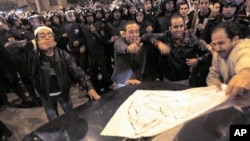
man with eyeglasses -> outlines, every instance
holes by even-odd
[[[32,52],[32,58],[30,58],[29,63],[31,71],[31,76],[33,80],[35,86],[42,100],[43,105],[47,116],[49,120],[53,120],[59,116],[57,106],[57,102],[60,103],[64,112],[68,112],[73,109],[72,102],[70,96],[70,92],[71,80],[73,79],[79,82],[83,87],[87,89],[88,95],[95,100],[101,99],[95,90],[90,80],[88,75],[81,69],[77,66],[75,61],[69,53],[56,47],[56,43],[54,39],[54,35],[51,28],[44,26],[39,26],[34,32],[37,47],[30,50],[33,45],[29,45],[32,43],[28,43],[25,48]]]

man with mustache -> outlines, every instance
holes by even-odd
[[[32,51],[32,58],[30,58],[29,63],[31,71],[31,76],[33,80],[35,88],[36,88],[41,98],[46,115],[49,120],[53,120],[59,116],[57,106],[57,102],[60,103],[64,112],[68,112],[73,109],[72,102],[70,96],[70,88],[72,79],[78,81],[83,87],[87,89],[87,94],[95,100],[101,99],[100,97],[93,87],[92,83],[91,83],[88,75],[81,69],[77,66],[75,61],[73,57],[67,52],[57,47],[52,29],[46,26],[39,26],[34,32],[35,37],[36,41],[36,46],[30,45],[32,43],[27,43],[26,49],[31,49],[31,47],[34,47]]]
[[[212,31],[211,38],[212,40],[211,45],[214,51],[212,65],[210,68],[210,71],[207,78],[207,85],[214,85],[220,88],[222,82],[228,85],[225,93],[233,97],[238,95],[243,94],[248,91],[249,93],[250,87],[250,49],[249,45],[250,43],[250,39],[241,40],[241,34],[239,29],[235,23],[229,22],[225,22],[220,24]]]
[[[160,61],[159,65],[160,69],[163,73],[163,80],[167,82],[172,82],[178,84],[185,85],[189,85],[189,80],[190,74],[192,69],[197,66],[198,63],[203,63],[208,60],[210,56],[208,50],[201,43],[198,38],[189,31],[185,29],[185,20],[181,15],[177,14],[171,17],[170,20],[169,31],[162,33],[148,33],[143,35],[142,38],[143,41],[149,41],[153,44],[158,48],[161,48],[166,45],[169,50],[167,55],[160,55]]]

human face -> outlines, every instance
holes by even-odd
[[[56,43],[55,42],[53,33],[47,29],[41,29],[37,34],[37,39],[39,47],[39,49],[45,51],[56,46]]]
[[[46,20],[45,23],[46,26],[51,26],[51,24],[52,24],[50,20]]]
[[[121,18],[121,12],[118,11],[114,11],[113,14],[114,19],[117,20]]]
[[[102,19],[103,17],[102,13],[98,11],[97,13],[96,11],[96,19]]]
[[[139,38],[139,26],[135,23],[131,24],[129,24],[126,26],[126,30],[124,34],[126,40],[129,44],[137,42]]]
[[[236,6],[228,5],[224,5],[222,10],[222,14],[223,18],[227,20],[228,19],[229,19],[233,18],[236,11]]]
[[[151,9],[152,7],[151,1],[148,0],[144,2],[144,8],[146,11]]]
[[[90,16],[86,16],[86,21],[89,23],[94,23],[94,18],[91,14]]]
[[[185,25],[184,27],[184,22],[183,18],[179,17],[177,18],[173,18],[171,21],[171,27],[170,25],[169,30],[171,34],[174,39],[183,39],[184,35],[184,31]]]
[[[194,0],[196,1],[193,1],[193,5],[195,10],[198,10],[199,8],[199,4],[198,0]]]
[[[136,20],[138,23],[142,22],[144,18],[144,14],[142,12],[138,12],[136,15]]]
[[[109,18],[111,13],[110,12],[106,12],[105,14],[105,18]]]
[[[207,11],[208,13],[209,7],[209,0],[200,0],[199,4],[200,12],[204,14],[206,14]]]
[[[76,21],[76,17],[75,12],[71,11],[66,14],[66,18],[68,22],[75,22]]]
[[[53,16],[52,19],[53,23],[57,25],[61,24],[60,23],[60,21],[58,17],[57,16]]]
[[[42,24],[40,18],[38,17],[32,17],[34,18],[30,18],[29,21],[29,22],[33,28],[35,28],[41,25]]]
[[[134,7],[130,7],[129,9],[129,13],[132,15],[135,14],[136,8],[137,7],[132,6]]]
[[[20,28],[22,23],[21,19],[17,19],[19,20],[15,21],[15,26],[18,28]]]
[[[183,15],[181,16],[186,17],[188,14],[189,9],[187,4],[184,4],[180,5],[180,7],[179,11],[180,15]]]
[[[165,3],[165,7],[166,11],[169,11],[170,12],[174,10],[174,2],[173,1],[169,1]]]
[[[220,9],[220,4],[219,3],[215,3],[213,6],[213,9],[212,9],[214,13],[219,13]]]
[[[228,38],[228,37],[224,29],[218,29],[218,30],[213,33],[212,32],[211,41],[212,39],[211,45],[216,52],[217,52],[220,57],[224,58],[228,57],[229,54],[236,44],[238,40],[237,36],[232,39]]]

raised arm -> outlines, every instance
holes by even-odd
[[[164,40],[165,34],[166,33],[160,33],[162,34],[156,33],[147,33],[143,35],[141,39],[144,42],[148,42],[155,46],[161,53],[162,54],[169,54],[170,52],[170,48],[166,43],[162,42]]]

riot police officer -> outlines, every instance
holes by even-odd
[[[88,63],[87,59],[85,41],[84,36],[81,29],[80,25],[77,21],[77,12],[73,9],[69,9],[69,10],[65,12],[66,20],[67,22],[63,25],[63,29],[65,32],[67,36],[68,40],[67,48],[68,50],[74,57],[78,66],[79,66],[87,72],[89,72],[88,69]]]

